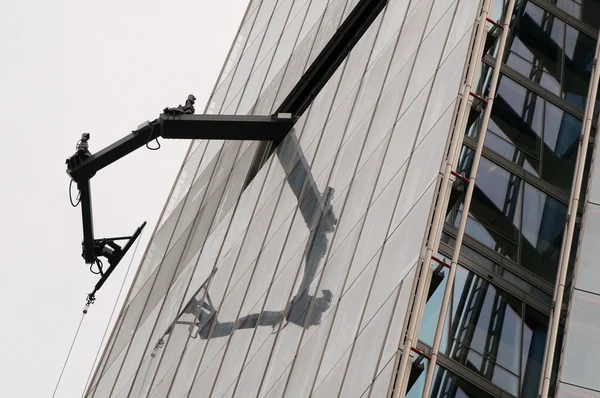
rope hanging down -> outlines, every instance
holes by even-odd
[[[66,358],[61,371],[56,385],[53,393],[52,398],[54,398],[59,386],[65,369],[71,354],[74,345],[80,330],[85,315],[85,311],[82,315],[78,326],[74,337],[70,347]]]
[[[93,363],[87,378],[85,387],[82,393],[82,398],[85,396],[85,392],[89,383],[90,383],[93,371],[99,357],[101,349],[109,328],[121,296],[126,281],[128,276],[139,245],[139,241],[141,240],[141,235],[139,240],[137,241],[124,278],[123,279],[119,292],[112,309],[111,314],[108,321],[105,329]]]
[[[100,346],[97,352],[87,381],[84,390],[85,395],[85,389],[90,380],[94,365],[96,364],[103,342],[105,338],[111,321],[113,317],[124,287],[127,277],[128,276],[139,245],[139,240],[138,240],[133,251],[126,273],[124,277],[116,300],[103,335]],[[88,311],[90,303],[88,302],[85,307],[69,349],[53,392],[52,398],[54,398],[59,387],[73,348],[78,336],[84,318]]]

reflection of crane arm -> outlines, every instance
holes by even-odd
[[[320,324],[323,313],[329,309],[333,296],[329,290],[323,290],[323,295],[319,297],[309,295],[309,288],[316,275],[320,261],[326,254],[329,243],[327,234],[334,230],[337,220],[333,212],[332,204],[334,189],[328,186],[324,195],[320,193],[311,173],[310,168],[299,146],[295,135],[292,131],[288,136],[289,142],[278,150],[277,154],[286,173],[288,182],[298,201],[299,210],[310,231],[314,228],[305,257],[304,273],[300,285],[288,306],[288,310],[274,311],[264,311],[243,316],[232,322],[219,322],[216,318],[218,310],[211,304],[207,290],[199,295],[203,288],[208,289],[209,281],[214,273],[209,278],[198,290],[158,342],[156,348],[162,347],[166,335],[171,333],[174,326],[178,324],[189,325],[191,336],[203,339],[227,336],[240,329],[250,329],[260,326],[276,326],[284,321],[306,328]],[[193,314],[193,319],[189,321],[184,320],[186,314]]]

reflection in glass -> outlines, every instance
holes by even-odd
[[[535,286],[531,282],[524,279],[500,264],[493,261],[482,254],[471,248],[465,244],[461,248],[461,256],[465,256],[475,264],[488,271],[501,276],[506,280],[523,291],[537,298],[548,305],[552,305],[552,295]],[[455,239],[446,233],[442,233],[441,241],[452,247],[455,247]],[[576,250],[578,239],[579,228],[575,228],[573,250]],[[574,263],[575,254],[573,252],[571,259]],[[439,254],[437,258],[443,258],[443,255]],[[566,280],[571,280],[570,274]]]
[[[549,282],[554,284],[567,209],[565,205],[529,184],[524,184],[519,178],[487,159],[482,157],[478,172],[466,229],[466,233],[488,247]],[[454,189],[451,195],[446,222],[457,228],[463,209],[464,191]],[[460,159],[459,170],[469,176],[474,151],[464,146]]]
[[[567,210],[566,206],[528,184],[525,183],[522,238],[521,247],[521,265],[551,283],[555,282],[556,273],[559,257]]]
[[[534,93],[503,75],[500,80],[485,141],[486,146],[534,175],[538,175],[540,156],[540,147],[542,132],[543,111],[544,101]]]
[[[514,261],[517,261],[517,246],[521,220],[522,182],[519,178],[486,159],[482,157],[477,176],[476,183],[466,228],[466,233],[478,240],[495,251]],[[452,197],[446,222],[458,228],[463,208],[464,193],[459,196]],[[459,171],[469,176],[474,152],[468,148],[464,147],[460,158]]]
[[[523,342],[521,364],[522,370],[521,387],[521,397],[533,397],[537,396],[539,382],[541,374],[548,326],[548,317],[529,306],[526,306],[523,330]],[[559,363],[563,337],[563,327],[561,326],[558,333],[551,380],[550,391],[551,397],[555,389],[557,372]]]
[[[567,25],[565,43],[565,68],[563,88],[563,98],[572,104],[582,109],[584,108],[590,79],[595,50],[595,40],[571,27]]]
[[[485,140],[485,146],[535,176],[551,184],[566,194],[570,192],[582,123],[580,120],[505,76],[501,76]],[[467,133],[470,138],[477,139],[478,122],[474,124]]]
[[[411,365],[409,379],[407,383],[406,393],[405,398],[421,398],[423,392],[426,375],[425,370],[429,364],[427,359],[422,356],[415,356]]]
[[[589,26],[597,30],[600,28],[600,0],[549,0],[559,8],[566,12],[570,15],[580,20]]]
[[[490,65],[482,62],[479,71],[478,69],[477,85],[473,91],[477,94],[482,97],[486,97],[489,91],[489,88],[491,81],[493,69]],[[476,135],[472,137],[476,140]]]
[[[558,95],[560,91],[560,80],[562,64],[562,46],[564,38],[565,24],[550,13],[529,2],[524,2],[519,6],[515,7],[515,15],[513,23],[514,28],[510,30],[504,62],[527,78]]]
[[[578,144],[582,126],[582,122],[568,113],[549,103],[546,103],[546,107],[544,127],[543,164],[542,175],[542,179],[550,183],[565,192],[569,192],[571,187],[574,171],[575,162],[578,150]]]
[[[448,357],[464,365],[515,396],[518,390],[520,349],[521,339],[521,303],[511,296],[495,287],[486,280],[459,266],[457,272],[453,289],[449,313],[440,350]],[[445,269],[440,276],[445,280],[436,287],[427,303],[419,339],[429,345],[432,344],[447,273]]]
[[[463,267],[458,266],[448,314],[440,348],[442,354],[484,377],[500,388],[515,396],[529,397],[532,390],[537,392],[544,352],[548,321],[547,316],[526,305],[511,295],[501,290],[485,279]],[[420,331],[419,340],[431,347],[439,313],[441,299],[445,286],[448,272],[445,268],[439,275],[432,276],[432,287],[429,293]],[[558,347],[562,344],[559,336]]]
[[[526,0],[515,6],[512,28],[507,39],[504,63],[511,68],[555,95],[562,96],[566,101],[583,110],[585,104],[595,49],[595,39],[567,24],[551,13]],[[579,0],[552,0],[555,4],[577,18],[581,19],[597,29],[600,24],[600,0],[586,0],[585,5],[590,12],[582,13]]]
[[[211,281],[218,269],[215,268],[207,280],[203,283],[156,344],[156,349],[162,348],[165,338],[176,327],[188,327],[191,338],[199,338],[203,340],[228,336],[241,329],[251,329],[260,326],[270,326],[274,329],[281,324],[285,327],[291,324],[306,328],[321,324],[322,316],[329,308],[334,298],[330,290],[324,289],[319,297],[310,295],[309,291],[319,266],[329,247],[328,235],[335,230],[337,219],[333,212],[332,204],[334,191],[331,187],[322,195],[319,191],[310,171],[306,160],[298,145],[289,145],[295,150],[278,152],[278,157],[286,172],[288,182],[298,201],[299,209],[309,229],[315,226],[305,258],[303,278],[295,294],[289,303],[281,303],[281,308],[245,315],[236,320],[218,321],[219,309],[214,306],[209,293]]]
[[[477,387],[473,384],[443,368],[438,366],[435,373],[430,394],[430,398],[492,398],[492,395],[488,394]]]

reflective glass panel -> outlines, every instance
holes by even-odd
[[[430,394],[430,398],[492,398],[492,395],[490,395],[466,380],[445,369],[438,366],[435,373]]]
[[[540,378],[548,325],[548,317],[500,289],[487,280],[463,267],[458,266],[439,352],[476,373],[514,396],[535,397]],[[439,314],[442,294],[445,289],[448,272],[445,268],[440,274],[433,276],[420,332],[419,340],[431,347]],[[560,349],[556,351],[552,383],[554,386]],[[557,348],[562,346],[562,327],[557,340]]]
[[[517,244],[520,227],[522,194],[522,180],[487,159],[482,158],[477,175],[476,185],[473,195],[466,229],[466,233],[497,252],[515,261],[517,260]],[[465,189],[460,186],[453,190],[450,200],[446,222],[458,227],[463,208],[464,193]],[[462,152],[459,167],[459,171],[469,175],[474,151],[465,147]]]
[[[565,100],[581,109],[585,108],[585,103],[590,79],[595,50],[595,41],[590,37],[567,25],[565,40],[565,68],[563,82],[563,91],[562,95]]]
[[[570,192],[582,123],[580,120],[505,76],[501,76],[485,139],[485,146],[535,176],[551,184],[566,194]],[[481,112],[473,109],[471,119],[479,118],[469,128],[466,135],[477,140],[481,122]],[[485,86],[478,88],[485,94],[489,88],[489,82],[484,82]]]
[[[515,18],[511,26],[511,33],[507,42],[507,49],[504,62],[509,66],[536,83],[546,88],[555,94],[559,94],[562,62],[562,47],[564,35],[565,24],[550,13],[531,3],[527,2],[523,7],[515,7]]]
[[[538,176],[540,153],[540,147],[542,132],[543,110],[544,101],[538,96],[512,80],[502,76],[500,80],[485,141],[485,145],[507,159],[533,174]]]
[[[523,222],[520,265],[551,283],[555,282],[556,274],[567,210],[566,206],[528,184],[525,184],[524,197]]]
[[[537,397],[545,348],[548,325],[548,317],[530,306],[526,306],[525,313],[523,331],[523,341],[521,362],[522,374],[520,390],[522,397]],[[555,390],[556,378],[562,345],[563,329],[561,325],[558,333],[552,374],[551,378],[550,395],[552,396]]]
[[[467,367],[513,395],[517,395],[519,386],[521,334],[522,326],[522,306],[519,300],[500,290],[486,280],[464,268],[458,267],[443,338],[440,349],[445,355]],[[439,315],[439,311],[448,271],[444,269],[441,273],[432,277],[432,283],[421,330],[420,339],[429,345],[433,344],[433,336]]]
[[[426,359],[415,357],[411,365],[410,376],[407,385],[405,398],[421,398],[423,391],[425,382],[426,374],[426,367],[428,366],[428,362]]]
[[[577,17],[583,22],[597,30],[600,29],[600,0],[580,0],[579,4],[576,1],[572,2],[579,5],[580,4],[582,9],[580,15],[572,15]],[[567,3],[569,0],[565,0],[561,2]],[[577,6],[573,7],[577,10]]]
[[[581,121],[577,119],[568,113],[547,102],[544,123],[544,136],[542,174],[542,179],[550,183],[561,190],[566,193],[570,192],[573,176],[575,163],[578,150],[578,144],[581,131]]]

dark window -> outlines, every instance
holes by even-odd
[[[450,307],[440,351],[445,355],[486,378],[499,387],[516,396],[519,388],[519,364],[522,326],[521,303],[511,296],[495,287],[486,280],[460,266],[457,270]],[[444,279],[434,291],[427,303],[421,327],[420,340],[427,344],[432,345],[446,279],[444,274]]]
[[[548,324],[548,317],[498,288],[490,282],[465,268],[458,266],[440,351],[443,355],[473,371],[514,396],[535,397],[539,384]],[[443,269],[440,275],[440,281],[436,284],[434,276],[420,331],[419,340],[428,345],[432,345],[447,277],[447,270]],[[556,346],[561,347],[562,329]],[[557,350],[556,364],[561,351]]]
[[[567,208],[564,204],[544,193],[488,159],[482,157],[479,168],[465,233],[491,249],[552,284],[555,280]],[[450,203],[446,222],[457,228],[459,224],[463,209],[464,193],[452,197],[456,202]],[[474,151],[464,146],[460,159],[459,170],[469,175]]]
[[[485,145],[499,154],[533,174],[539,177],[539,169],[542,135],[544,101],[534,93],[503,75],[499,83],[486,136]]]
[[[521,247],[521,258],[520,265],[553,284],[555,281],[567,211],[567,207],[561,203],[529,185],[525,183],[524,197],[523,220]]]
[[[582,122],[563,110],[549,103],[546,103],[544,130],[543,161],[542,179],[550,183],[564,192],[570,192],[578,149],[579,138],[581,133]]]
[[[506,48],[503,61],[506,65],[553,94],[560,96],[573,105],[584,110],[591,73],[592,64],[595,51],[595,39],[567,24],[550,12],[528,1],[524,1],[515,7],[511,30],[507,39]],[[588,0],[587,5],[590,10],[600,12],[600,0]],[[600,20],[600,14],[595,14],[588,23],[593,20],[596,26]],[[492,57],[496,55],[494,47],[491,53]]]
[[[565,69],[563,89],[563,98],[572,104],[582,109],[584,108],[590,79],[595,50],[595,40],[571,27],[567,26],[566,32],[565,49]]]
[[[559,8],[574,17],[591,27],[597,30],[600,28],[600,0],[549,0]]]
[[[492,396],[486,393],[468,381],[441,367],[437,367],[434,377],[430,398],[492,398]]]
[[[429,398],[493,398],[493,396],[485,392],[465,379],[442,367],[436,366]],[[408,398],[421,398],[423,390],[426,373],[424,370],[427,365],[427,361],[425,360],[418,364],[413,363],[411,371],[411,375],[405,397]]]
[[[537,397],[540,378],[542,370],[542,366],[548,328],[548,317],[527,305],[525,312],[523,332],[523,345],[521,363],[522,370],[521,387],[521,392],[520,396],[524,398],[531,397]],[[561,326],[558,334],[552,372],[550,391],[551,396],[555,390],[557,372],[562,344],[563,334],[563,327]]]
[[[485,146],[531,174],[549,183],[566,194],[570,194],[582,125],[580,120],[505,76],[501,76],[493,106],[485,141]],[[475,122],[466,135],[477,140],[476,131],[480,125]]]
[[[518,252],[517,248],[521,217],[522,181],[514,175],[483,157],[480,164],[466,228],[466,233],[497,252],[516,262],[518,258]],[[463,200],[462,196],[451,208],[446,221],[455,227],[458,227],[463,209]],[[474,152],[464,147],[461,156],[461,161],[459,169],[469,175],[471,167],[471,158]]]
[[[562,73],[562,47],[564,39],[565,23],[548,12],[531,3],[525,2],[515,8],[515,18],[507,42],[507,49],[504,60],[506,64],[526,77],[557,95],[560,95],[560,81]]]

